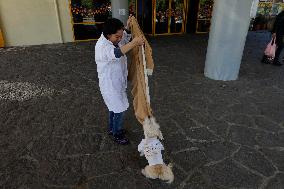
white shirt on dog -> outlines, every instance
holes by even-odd
[[[150,166],[160,164],[164,164],[162,157],[161,150],[164,150],[164,148],[160,141],[156,138],[149,138],[147,139],[142,139],[142,140],[138,146],[138,151],[139,151],[141,156],[145,155],[146,159],[147,159]]]

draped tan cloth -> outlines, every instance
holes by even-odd
[[[133,97],[133,104],[136,118],[142,125],[145,118],[153,116],[152,110],[150,106],[150,102],[149,95],[147,91],[149,91],[148,84],[147,72],[148,70],[148,73],[153,71],[154,65],[152,55],[152,49],[149,44],[140,28],[136,18],[132,17],[131,19],[130,26],[131,33],[133,38],[140,36],[144,37],[145,41],[144,50],[145,48],[146,70],[143,62],[143,47],[139,46],[132,49],[130,53],[130,58],[131,62],[128,69],[129,70],[128,74],[128,78],[131,82],[132,88],[131,92]]]

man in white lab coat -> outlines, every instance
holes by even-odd
[[[127,30],[130,19],[128,20],[126,30],[123,24],[119,19],[112,18],[105,22],[102,35],[97,42],[95,48],[95,60],[97,65],[97,69],[99,81],[99,85],[101,93],[105,103],[108,108],[109,112],[109,134],[113,135],[114,141],[120,144],[128,144],[129,140],[124,136],[123,129],[123,115],[129,106],[126,90],[127,86],[127,77],[128,73],[127,66],[127,58],[125,54],[133,48],[140,45],[144,45],[144,39],[141,37],[137,37],[130,41],[131,35]]]

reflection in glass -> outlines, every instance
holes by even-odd
[[[102,30],[103,23],[109,18],[111,18],[111,5],[110,0],[70,0],[71,2],[71,11],[73,20],[73,24],[74,34],[75,40],[80,40],[97,39],[100,37]]]
[[[110,17],[111,17],[111,4],[109,0],[95,0],[97,1],[91,0],[71,0],[71,9],[73,20],[74,23],[89,22],[103,22]]]
[[[212,15],[213,6],[214,2],[213,0],[200,0],[200,5],[198,15],[198,19],[211,19]]]
[[[202,32],[206,33],[209,32],[210,26],[211,25],[210,20],[198,20],[198,25],[197,30],[198,32]]]
[[[157,0],[156,3],[156,24],[155,33],[158,34],[164,33],[168,33],[168,24],[169,6],[169,0]]]
[[[182,32],[183,18],[184,4],[183,0],[172,0],[171,7],[171,11],[170,28],[170,32],[173,33],[177,33]]]
[[[210,26],[211,22],[210,22],[212,15],[214,0],[200,0],[199,5],[199,9],[197,17],[197,25],[196,32],[206,33],[209,32],[210,28]]]
[[[183,32],[184,16],[184,0],[157,0],[156,3],[156,27],[155,34],[172,33],[178,33]]]
[[[74,32],[75,40],[83,40],[94,39],[98,39],[100,36],[102,32],[103,24],[74,24]]]

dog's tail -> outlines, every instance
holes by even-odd
[[[174,180],[174,175],[172,171],[173,165],[174,164],[170,163],[167,165],[169,169],[168,177],[169,175],[167,183],[169,184],[173,182]]]

